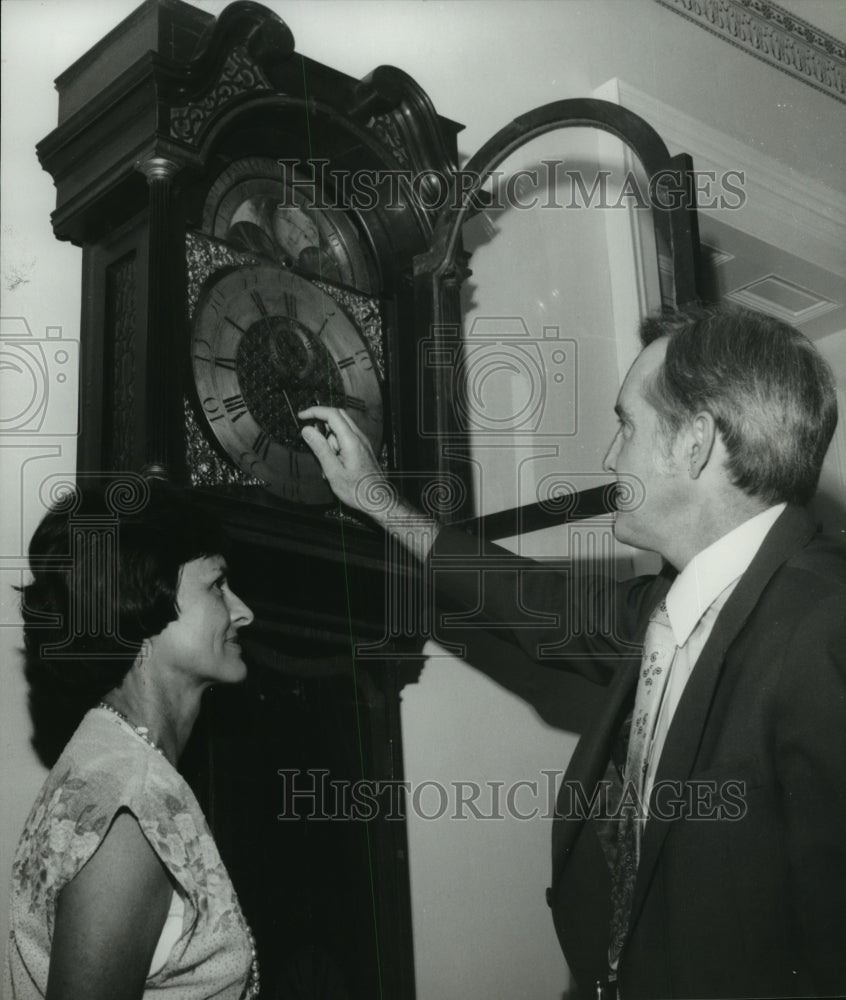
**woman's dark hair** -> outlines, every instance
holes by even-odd
[[[185,494],[161,481],[123,472],[108,480],[83,478],[52,505],[36,529],[28,548],[32,581],[21,589],[26,675],[30,685],[30,706],[35,726],[34,746],[49,763],[65,743],[85,712],[121,681],[139,654],[144,639],[156,635],[178,616],[176,597],[181,566],[203,556],[225,554],[226,541],[218,522],[189,502]]]
[[[711,413],[728,451],[727,470],[735,487],[772,505],[784,501],[804,505],[814,496],[823,461],[837,422],[835,383],[831,368],[809,340],[796,329],[776,319],[749,310],[716,306],[690,306],[679,311],[645,319],[640,330],[644,347],[659,337],[669,337],[665,361],[645,391],[671,439],[685,422],[703,410]]]

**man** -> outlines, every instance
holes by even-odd
[[[581,738],[563,782],[553,834],[553,878],[548,898],[563,951],[582,990],[615,983],[621,998],[819,996],[846,992],[846,546],[817,535],[807,511],[837,419],[832,373],[810,343],[794,329],[758,314],[705,307],[643,323],[643,349],[627,375],[615,406],[620,424],[604,462],[606,469],[643,485],[643,501],[615,515],[617,539],[661,554],[669,566],[658,576],[637,578],[604,591],[613,601],[613,627],[609,635],[518,628],[510,639],[539,659],[541,647],[557,650],[560,665],[607,686],[607,696],[592,726]],[[381,475],[361,436],[343,412],[316,407],[302,414],[325,420],[331,433],[325,439],[312,427],[302,431],[339,498],[362,510],[356,487],[363,476]],[[513,556],[513,572],[485,575],[485,611],[492,621],[508,622],[518,590],[523,607],[559,616],[574,600],[566,580]],[[478,565],[479,543],[456,529],[430,527],[404,533],[420,558],[466,554]],[[440,573],[439,598],[471,608],[479,602],[474,574]],[[403,523],[395,508],[386,527],[400,533]]]

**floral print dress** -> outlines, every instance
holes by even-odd
[[[172,1000],[240,1000],[246,990],[252,959],[251,938],[233,887],[196,798],[182,777],[162,755],[140,738],[126,722],[101,708],[89,710],[48,777],[25,825],[12,868],[10,932],[3,996],[11,1000],[38,1000],[45,997],[56,908],[59,893],[93,855],[119,810],[131,811],[146,838],[170,874],[184,903],[182,930],[163,965],[147,979],[143,998],[163,997]]]

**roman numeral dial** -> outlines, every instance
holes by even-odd
[[[246,473],[263,481],[271,492],[289,501],[312,504],[330,503],[332,498],[315,459],[302,439],[297,411],[316,403],[344,408],[379,453],[383,437],[382,390],[371,352],[355,324],[333,297],[289,269],[267,264],[239,266],[213,275],[204,289],[195,312],[191,348],[191,359],[198,415],[219,449]]]

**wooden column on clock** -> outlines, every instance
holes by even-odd
[[[383,535],[338,510],[306,474],[309,457],[291,411],[318,399],[345,403],[412,499],[446,503],[439,516],[455,519],[472,513],[471,489],[419,418],[421,390],[436,399],[439,419],[449,422],[449,372],[434,368],[417,377],[422,333],[414,321],[413,259],[427,250],[435,222],[438,182],[456,171],[458,125],[436,114],[423,90],[402,71],[384,66],[358,81],[297,53],[292,33],[277,15],[256,3],[234,2],[216,18],[180,0],[148,0],[58,78],[59,126],[38,145],[39,159],[56,181],[55,235],[83,248],[79,476],[159,467],[225,520],[234,544],[228,557],[233,584],[257,617],[244,641],[251,671],[245,686],[211,691],[184,766],[200,796],[257,937],[264,997],[414,997],[405,826],[397,820],[396,784],[403,778],[399,702],[402,684],[417,677],[421,637],[391,618],[395,609],[426,599],[414,572],[388,553]],[[382,782],[373,819],[352,818],[330,783]],[[349,184],[364,176],[374,179],[372,204],[354,203]],[[458,281],[447,284],[445,309],[459,317]],[[317,347],[326,353],[329,376],[313,363]],[[417,196],[395,182],[399,174],[415,179]]]

